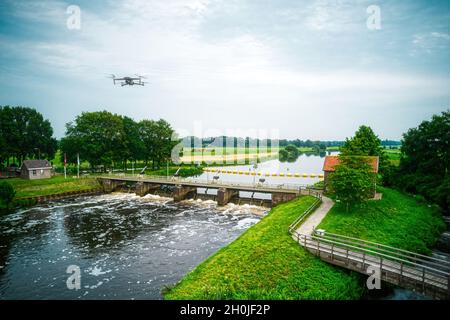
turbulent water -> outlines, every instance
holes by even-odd
[[[252,206],[238,206],[231,204],[220,209],[213,201],[187,201],[175,204],[171,199],[148,195],[142,198],[129,194],[112,194],[59,201],[0,217],[0,299],[160,299],[164,287],[175,283],[210,255],[239,236],[245,229],[258,222],[268,209]],[[66,282],[70,274],[65,272],[70,265],[77,265],[81,272],[81,290],[67,289]]]

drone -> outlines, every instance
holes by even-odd
[[[142,79],[146,79],[146,77],[135,74],[136,77],[129,77],[115,78],[117,77],[113,74],[111,74],[111,78],[113,79],[114,86],[116,83],[116,81],[120,81],[120,83],[122,87],[127,85],[131,86],[135,85],[139,85],[144,86],[146,82],[142,81]]]

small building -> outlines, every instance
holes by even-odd
[[[44,179],[51,178],[53,169],[49,161],[45,160],[24,160],[22,164],[20,174],[21,178],[26,179]]]
[[[323,168],[324,174],[324,187],[326,191],[327,189],[328,182],[329,176],[329,174],[335,171],[335,167],[340,164],[340,157],[338,156],[326,156],[324,162]],[[376,176],[378,172],[379,166],[379,157],[377,156],[353,156],[356,157],[361,157],[365,159],[370,166],[372,170],[370,171],[373,173],[374,177],[373,182],[374,180],[374,185],[373,192],[375,195],[376,187]]]

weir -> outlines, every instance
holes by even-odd
[[[271,206],[275,206],[279,204],[292,200],[301,195],[309,195],[316,192],[304,186],[284,184],[276,185],[263,184],[259,183],[255,184],[235,183],[220,183],[213,181],[201,181],[188,179],[169,177],[145,177],[143,176],[131,177],[103,176],[98,179],[103,188],[104,192],[111,192],[126,184],[134,184],[136,194],[142,196],[148,193],[158,190],[163,186],[170,187],[174,201],[181,201],[187,198],[197,198],[197,188],[204,188],[207,190],[216,189],[218,194],[214,197],[219,206],[223,206],[230,202],[240,203],[242,199],[245,203],[249,200],[254,203],[271,201]],[[254,198],[254,193],[271,194],[271,200],[258,199]],[[240,191],[246,192],[250,192],[252,195],[250,199],[244,198],[240,198]]]

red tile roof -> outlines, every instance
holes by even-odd
[[[327,172],[331,172],[335,171],[335,166],[339,164],[340,162],[339,156],[326,156],[325,159],[323,167],[323,171]],[[372,172],[377,174],[378,170],[379,162],[379,157],[377,156],[362,156],[368,160],[369,164],[372,168]]]

